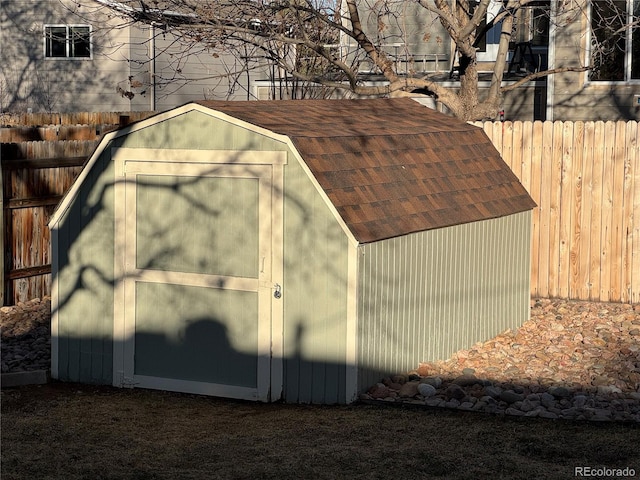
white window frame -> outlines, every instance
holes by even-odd
[[[45,24],[43,27],[43,53],[45,60],[72,60],[76,61],[81,60],[93,60],[93,33],[92,26],[87,24]],[[70,28],[84,28],[88,28],[89,32],[89,56],[86,57],[82,56],[71,56]],[[65,56],[63,57],[47,56],[47,44],[49,40],[48,30],[52,28],[66,28],[65,43]]]
[[[499,44],[495,43],[490,43],[487,39],[485,51],[478,51],[476,55],[477,61],[488,62],[493,62],[496,60],[499,47]],[[502,2],[497,0],[491,0],[487,9],[486,16],[486,22],[489,23],[499,14],[503,6]],[[492,28],[501,28],[501,24],[496,24]],[[487,31],[488,36],[489,31]]]
[[[585,71],[585,84],[597,86],[632,84],[640,85],[640,78],[631,79],[632,61],[632,27],[626,27],[625,40],[626,43],[624,62],[624,79],[620,80],[591,80],[589,77],[590,71]],[[589,5],[587,29],[587,43],[585,65],[591,65],[592,27],[591,28],[593,2],[590,0]],[[626,0],[626,21],[627,25],[631,24],[633,20],[633,2],[640,2],[640,0]],[[637,39],[640,41],[640,31]]]

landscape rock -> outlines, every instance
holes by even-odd
[[[415,371],[388,376],[359,396],[362,401],[401,402],[438,408],[450,408],[496,414],[571,420],[640,422],[640,346],[631,331],[640,329],[640,305],[607,304],[537,299],[532,306],[531,320],[516,331],[508,330],[492,339],[455,354],[449,360],[421,363]],[[0,366],[2,373],[27,372],[50,369],[50,298],[43,298],[0,309]]]
[[[433,396],[437,393],[437,389],[433,385],[426,383],[420,383],[418,386],[418,390],[419,394],[426,398],[428,398]]]
[[[525,414],[526,413],[516,408],[510,407],[506,409],[505,412],[507,415],[518,416],[524,416]]]
[[[561,386],[554,386],[549,389],[549,393],[552,395],[557,398],[566,398],[570,396],[571,394],[570,390],[565,387]]]
[[[513,403],[524,400],[524,396],[521,394],[516,393],[512,390],[506,390],[502,392],[501,392],[499,396],[500,399],[510,404]]]
[[[374,386],[369,389],[368,394],[374,399],[384,399],[390,395],[390,390],[387,386],[382,383],[378,383],[378,384]]]
[[[443,382],[441,378],[439,377],[425,377],[420,380],[420,383],[427,384],[432,386],[436,388],[440,388]]]
[[[578,409],[582,408],[587,404],[588,398],[584,395],[576,395],[573,399],[573,406]]]
[[[460,405],[460,401],[458,399],[452,398],[444,404],[444,407],[449,408],[456,408]]]
[[[411,382],[408,382],[403,384],[399,390],[398,395],[401,397],[415,397],[418,393],[418,388],[419,384],[416,380]]]
[[[498,387],[494,386],[488,386],[484,388],[484,393],[489,396],[495,398],[499,398],[500,394],[502,393],[502,389]]]
[[[452,384],[445,390],[445,394],[449,399],[454,398],[452,399],[460,400],[466,397],[466,393],[464,389],[460,386],[456,384]]]

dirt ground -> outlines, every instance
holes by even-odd
[[[436,409],[364,405],[344,406],[310,406],[251,403],[164,392],[54,383],[2,390],[2,452],[1,475],[3,480],[34,479],[268,479],[286,480],[301,479],[485,479],[537,480],[575,478],[575,467],[634,470],[636,479],[640,474],[640,425],[632,424],[555,421],[533,418],[518,418]]]

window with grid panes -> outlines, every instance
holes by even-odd
[[[589,80],[594,81],[622,82],[633,80],[640,80],[640,29],[637,24],[640,19],[640,0],[591,0],[591,63],[593,67],[589,74]]]
[[[91,58],[91,27],[87,25],[46,25],[44,28],[45,42],[45,58]]]

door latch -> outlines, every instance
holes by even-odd
[[[281,298],[282,294],[280,285],[276,283],[274,286],[275,291],[274,292],[274,298],[279,299]]]

